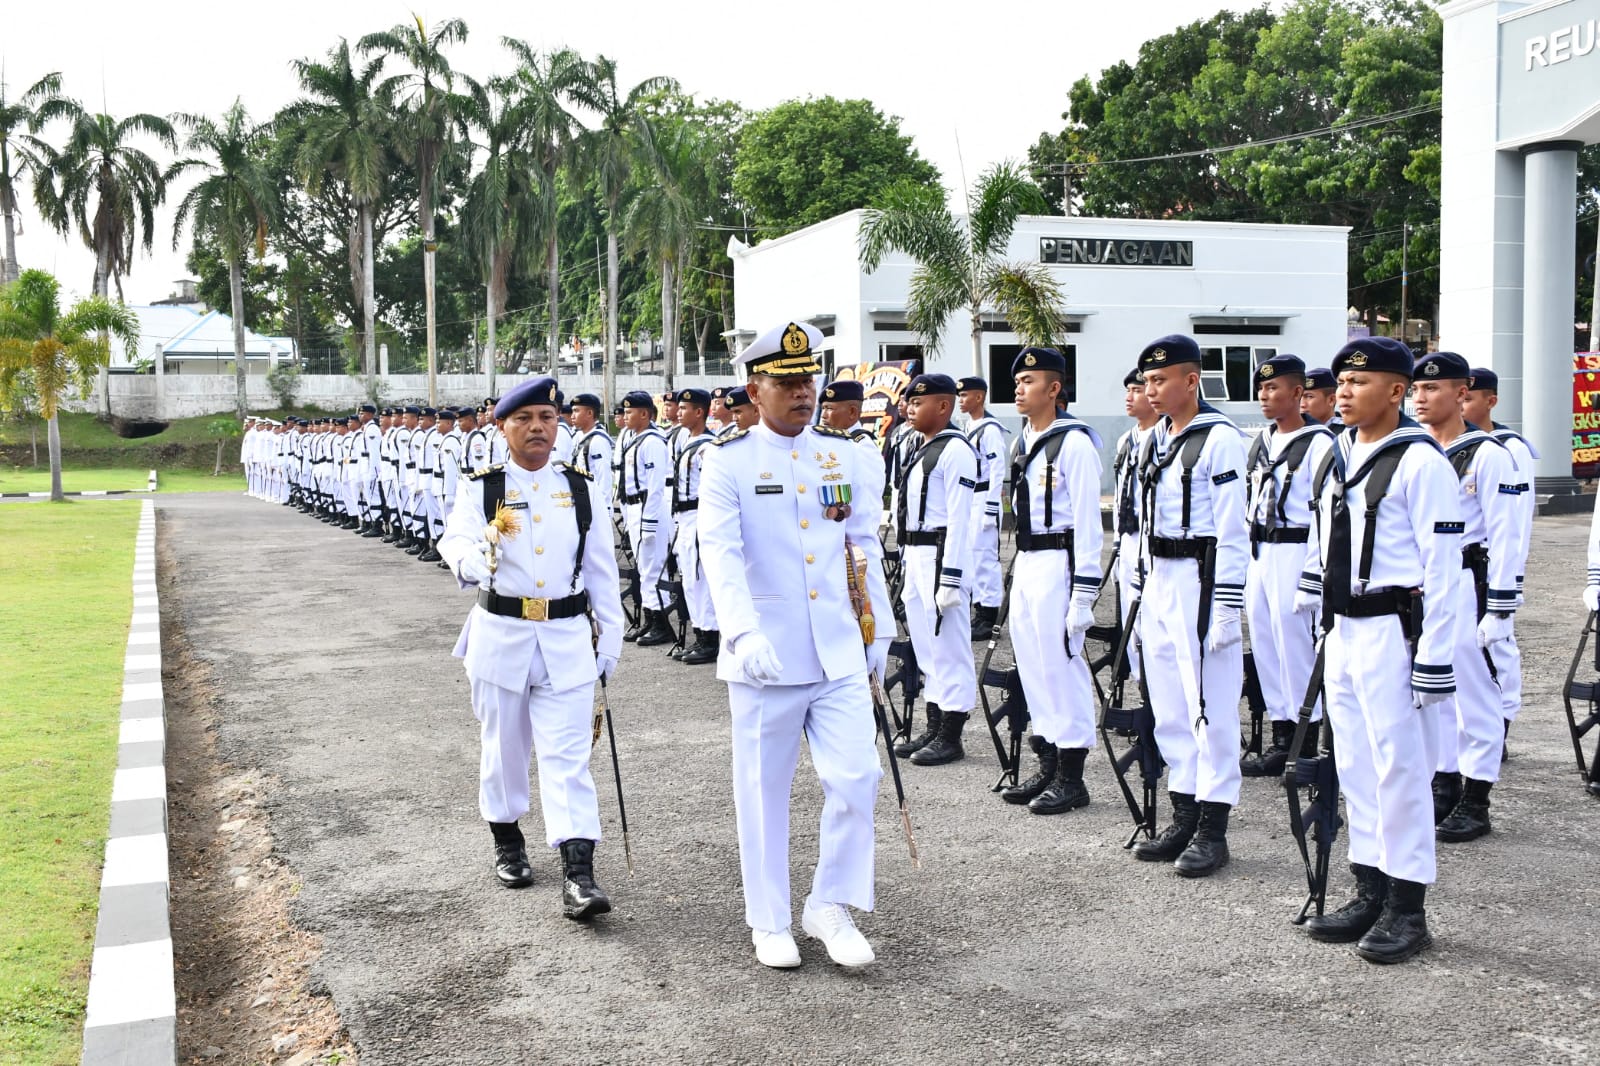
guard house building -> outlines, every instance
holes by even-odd
[[[1207,400],[1242,424],[1260,424],[1252,381],[1258,362],[1280,353],[1298,354],[1311,366],[1326,365],[1347,339],[1346,227],[1033,216],[1020,219],[1009,243],[1008,260],[1044,264],[1061,286],[1066,331],[1060,339],[1068,363],[1071,409],[1111,441],[1126,427],[1122,379],[1146,344],[1164,334],[1194,335],[1204,354],[1202,389]],[[925,357],[924,369],[957,377],[974,373],[970,317],[965,311],[951,316],[937,350],[926,354],[906,322],[909,284],[916,265],[910,257],[895,253],[870,275],[859,266],[858,233],[862,212],[853,211],[752,247],[731,240],[729,250],[734,266],[735,326],[729,350],[740,350],[763,331],[790,319],[815,325],[826,337],[821,361],[829,377],[846,365]],[[983,316],[981,374],[989,381],[992,412],[1013,427],[1017,425],[1009,367],[1022,344],[998,314]]]

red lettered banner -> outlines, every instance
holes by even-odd
[[[1600,475],[1600,352],[1574,353],[1573,362],[1572,476],[1579,479],[1592,479]]]
[[[856,380],[862,382],[864,395],[861,416],[862,426],[874,433],[881,447],[888,434],[898,422],[897,406],[910,382],[918,371],[918,360],[901,360],[841,367],[836,377],[843,380]]]

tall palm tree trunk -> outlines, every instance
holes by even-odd
[[[248,411],[247,386],[247,372],[244,317],[244,304],[242,290],[242,271],[238,256],[232,256],[229,263],[230,272],[229,276],[235,360],[236,404],[238,417],[242,421]],[[156,358],[165,358],[159,351]]]
[[[47,420],[47,443],[51,475],[51,500],[55,502],[63,502],[61,441],[58,421],[59,411]]]
[[[616,384],[616,351],[619,341],[618,322],[619,254],[617,234],[608,225],[607,240],[607,261],[606,349],[604,355],[604,402],[607,413],[613,409]]]
[[[561,347],[561,331],[559,317],[559,290],[560,286],[559,265],[559,241],[552,235],[548,242],[547,263],[549,324],[548,331],[548,342],[551,373],[554,374],[559,364],[559,355]]]
[[[981,308],[975,304],[971,310],[972,375],[980,377],[985,377],[983,366],[982,325]],[[923,371],[927,370],[927,355],[932,353],[925,353]]]
[[[424,272],[428,394],[430,406],[437,403],[437,366],[435,292],[435,256],[432,232],[426,232],[424,236]]]
[[[16,257],[15,238],[16,205],[14,196],[8,193],[0,192],[4,200],[3,206],[4,224],[4,258],[0,265],[0,284],[7,283],[17,280],[19,276],[19,264]]]
[[[362,231],[362,261],[364,364],[369,393],[375,384],[376,368],[374,251],[373,223],[371,205],[363,202],[359,208]]]
[[[492,280],[486,287],[487,305],[486,341],[485,364],[484,371],[487,378],[487,389],[486,396],[495,396],[495,384],[497,333],[497,310],[494,284]]]
[[[103,299],[109,299],[110,270],[109,266],[111,249],[102,243],[96,250],[96,263],[93,286],[94,294]],[[101,396],[103,416],[108,419],[112,413],[109,392],[109,367],[102,364],[97,373],[97,380]],[[53,492],[59,492],[57,487]]]
[[[676,328],[674,298],[675,294],[674,268],[671,257],[663,257],[661,266],[662,278],[661,284],[662,342],[666,389],[670,392],[675,388],[676,358],[675,351]]]

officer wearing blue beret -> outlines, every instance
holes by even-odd
[[[997,621],[1002,593],[1002,577],[999,559],[999,533],[1001,502],[1005,482],[1006,429],[987,409],[988,384],[982,377],[959,378],[957,388],[960,409],[966,419],[964,433],[978,458],[979,468],[975,501],[980,510],[973,551],[973,615],[971,639],[977,642],[990,640]]]
[[[1337,382],[1332,371],[1327,368],[1318,367],[1306,369],[1304,389],[1301,402],[1302,413],[1328,427],[1331,431],[1337,432],[1341,427],[1335,401]]]
[[[670,493],[671,457],[666,437],[654,422],[655,408],[652,394],[642,391],[629,392],[622,400],[622,419],[628,436],[621,449],[618,494],[623,510],[623,518],[639,569],[641,600],[638,625],[624,633],[624,640],[638,642],[641,647],[672,644],[675,640],[666,618],[667,599],[658,585],[667,566],[672,530],[671,497]]]
[[[602,417],[604,407],[599,397],[591,393],[579,393],[572,398],[572,416],[575,433],[573,445],[573,464],[588,474],[594,485],[598,513],[610,514],[613,495],[613,443]]]

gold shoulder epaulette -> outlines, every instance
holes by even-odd
[[[492,473],[498,472],[504,469],[504,464],[495,464],[473,472],[467,475],[469,480],[477,480]]]
[[[722,446],[750,435],[747,429],[739,428],[730,433],[714,438],[711,443],[716,446]]]
[[[587,480],[592,481],[593,477],[585,468],[569,463],[559,463],[560,468],[567,473],[579,476]]]
[[[811,427],[814,431],[830,436],[846,439],[850,439],[850,435],[846,432],[829,426],[818,424]]]

